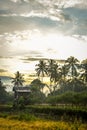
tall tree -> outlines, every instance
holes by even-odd
[[[42,92],[45,85],[46,84],[42,83],[39,79],[35,79],[31,82],[31,86],[33,86],[38,90]]]
[[[52,87],[52,91],[55,91],[57,89],[59,81],[60,81],[61,77],[61,70],[59,65],[58,64],[54,64],[51,72],[51,80],[53,83],[54,84],[50,87]]]
[[[65,65],[61,66],[60,70],[61,70],[60,74],[61,72],[61,78],[59,82],[59,86],[62,88],[66,86],[67,86],[67,79],[68,69],[67,65],[63,64]]]
[[[79,61],[78,60],[78,59],[72,56],[71,56],[66,60],[66,64],[68,68],[70,75],[71,73],[72,79],[73,77],[78,75],[77,70]]]
[[[2,82],[0,78],[0,101],[1,103],[6,102],[7,98],[7,93],[5,89],[5,87]]]
[[[37,73],[38,77],[41,77],[41,81],[43,82],[43,78],[46,74],[47,76],[47,66],[45,61],[41,60],[40,59],[39,64],[36,64],[36,67],[38,68],[35,69]]]
[[[85,60],[83,60],[81,64],[81,66],[83,70],[82,74],[81,72],[81,77],[83,80],[83,81],[87,83],[87,59]]]
[[[48,61],[48,65],[47,72],[48,70],[48,75],[50,78],[50,87],[52,84],[52,80],[53,82],[52,76],[54,72],[54,67],[56,62],[54,62],[56,61],[51,59],[49,60]]]
[[[68,72],[68,68],[67,65],[63,65],[61,68],[61,71],[62,79],[66,80],[65,79],[66,77]]]
[[[29,102],[32,103],[36,103],[34,104],[39,103],[43,103],[45,98],[45,94],[43,93],[43,89],[45,85],[46,84],[43,84],[39,79],[35,79],[30,83],[30,87],[31,93],[29,95]]]
[[[59,65],[55,64],[53,67],[51,75],[51,78],[54,83],[57,83],[59,80],[61,76],[61,73]]]
[[[22,74],[18,71],[15,73],[15,77],[13,78],[11,79],[13,79],[12,82],[16,88],[17,87],[23,86],[24,81],[25,82]]]

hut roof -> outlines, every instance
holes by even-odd
[[[13,91],[18,92],[31,92],[30,87],[13,87]]]

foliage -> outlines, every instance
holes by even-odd
[[[57,82],[58,78],[58,74],[57,71],[58,73],[57,69],[58,71],[58,66],[55,61],[55,60],[50,59],[49,61],[48,59],[48,62],[47,71],[50,78],[50,87],[53,81],[56,82]]]
[[[35,86],[37,90],[38,89],[39,91],[43,90],[43,89],[45,85],[46,84],[42,83],[39,79],[35,79],[31,82],[30,86],[32,87]],[[31,89],[32,89],[32,88],[31,87]]]
[[[83,70],[83,72],[82,72],[80,77],[83,81],[87,83],[87,59],[85,60],[83,60],[81,64],[81,66]]]
[[[47,119],[55,120],[56,119],[60,120],[62,116],[64,120],[70,121],[72,117],[72,121],[74,121],[75,118],[82,119],[82,121],[87,121],[87,111],[85,106],[84,109],[80,107],[76,106],[78,107],[73,106],[73,109],[72,107],[68,105],[68,106],[59,105],[59,106],[38,105],[30,105],[26,107],[25,107],[24,111],[23,109],[18,110],[14,109],[16,110],[11,109],[13,108],[9,106],[1,107],[3,108],[2,110],[0,106],[0,108],[1,114],[0,112],[0,117],[12,119],[23,120],[28,120],[29,118],[29,121],[31,116],[31,120],[35,118],[33,118],[35,114],[36,116],[37,117],[41,117]],[[66,119],[65,116],[65,115],[67,115]]]
[[[63,94],[58,95],[54,96],[56,95],[52,96],[48,96],[47,98],[47,102],[53,105],[62,104],[66,105],[69,104],[73,105],[74,106],[80,106],[78,105],[82,106],[86,106],[87,104],[87,92],[81,92],[77,93],[70,91],[72,92],[69,91]]]
[[[72,77],[77,76],[78,75],[77,71],[78,65],[78,61],[79,63],[78,59],[74,58],[76,57],[70,56],[66,61],[66,63],[68,67],[70,73]]]
[[[43,89],[45,85],[46,84],[44,84],[38,79],[36,79],[32,81],[30,85],[31,94],[30,92],[29,97],[28,105],[29,104],[34,104],[43,103],[45,99],[45,94],[43,93]]]
[[[9,92],[8,94],[7,91],[5,89],[5,84],[4,86],[2,82],[0,78],[0,103],[5,103],[11,100],[12,96],[10,94],[9,96]]]
[[[44,103],[44,100],[45,100],[45,95],[41,91],[36,90],[36,87],[34,87],[34,86],[32,87],[32,93],[30,93],[30,95],[29,95],[29,101],[28,104],[38,104],[38,103],[41,104],[41,103]],[[35,90],[36,90],[36,91]]]
[[[42,60],[41,61],[40,59],[39,64],[36,64],[37,68],[35,69],[37,73],[38,77],[41,76],[41,80],[43,83],[43,78],[45,75],[46,74],[47,74],[46,62]]]
[[[23,86],[24,80],[23,76],[18,70],[15,75],[15,78],[13,78],[12,82],[16,88],[17,85],[17,87],[22,86]]]
[[[49,90],[48,98],[53,96],[54,99],[54,96],[61,96],[61,97],[66,99],[65,102],[65,103],[67,102],[69,103],[69,100],[71,99],[73,100],[72,103],[75,100],[71,98],[73,97],[71,96],[74,94],[70,95],[71,97],[69,97],[70,99],[68,99],[68,97],[64,96],[66,97],[62,97],[63,93],[65,95],[65,93],[70,92],[75,92],[77,93],[82,92],[86,91],[87,93],[87,60],[82,61],[80,65],[79,61],[75,57],[71,56],[65,60],[65,63],[61,65],[58,64],[57,60],[49,59],[51,60],[40,60],[38,64],[36,66],[36,74],[37,74],[39,79],[35,79],[31,82],[30,87],[31,92],[27,97],[24,102],[24,104],[38,104],[45,103],[46,96],[45,95],[43,92],[43,89],[46,85]],[[12,96],[8,94],[5,90],[5,88],[3,84],[1,82],[0,87],[0,101],[5,102],[9,100],[10,101],[12,101]],[[13,77],[12,83],[15,85],[13,86],[19,87],[23,85],[24,81],[23,75],[18,71],[17,71],[14,78]],[[43,78],[44,76],[48,76],[50,81],[49,80],[50,84],[47,84],[43,83]],[[83,100],[83,104],[85,104],[86,97],[83,97],[81,95],[82,100],[79,101],[81,101],[81,104]],[[21,102],[20,105],[21,107],[23,104],[23,102]],[[78,102],[75,104],[80,103],[80,102],[76,100]],[[56,100],[54,100],[54,104],[56,101]],[[64,101],[61,101],[61,103],[63,102],[64,104]],[[57,100],[61,100],[59,99],[61,98],[57,99]],[[79,94],[75,95],[77,96]],[[41,77],[41,81],[40,79]],[[62,95],[60,95],[61,93]],[[84,98],[84,100],[82,99]],[[71,100],[70,102],[71,104]]]
[[[24,109],[25,105],[25,101],[23,96],[20,96],[18,100],[17,106],[15,107],[18,107],[20,109]]]
[[[74,79],[65,80],[61,80],[60,83],[60,88],[55,91],[52,92],[48,95],[56,95],[63,94],[70,91],[75,92],[81,92],[86,91],[87,93],[87,88],[86,84],[83,84],[85,83],[76,78],[72,78]]]
[[[50,85],[47,84],[47,86],[49,90],[50,93],[55,93],[57,91],[58,87],[58,86],[63,87],[59,90],[65,92],[66,90],[71,91],[79,91],[83,90],[85,85],[84,84],[84,80],[86,81],[87,74],[86,70],[85,71],[84,73],[80,74],[80,73],[79,69],[83,68],[81,69],[86,69],[86,66],[85,68],[86,64],[86,60],[85,62],[81,62],[85,64],[80,64],[77,58],[76,58],[72,56],[68,57],[70,58],[66,58],[68,59],[64,61],[66,62],[62,65],[58,65],[57,61],[52,59],[48,60],[46,61],[48,62],[46,62],[42,60],[40,60],[38,65],[35,65],[39,67],[37,69],[36,67],[36,72],[38,72],[38,76],[40,76],[40,72],[41,74],[43,71],[43,75],[44,77],[46,73],[48,77],[49,75],[50,81]],[[82,82],[79,80],[82,79]],[[82,87],[83,85],[83,89]],[[79,78],[80,77],[82,78]]]

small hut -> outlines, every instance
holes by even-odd
[[[30,95],[28,94],[31,92],[30,87],[30,86],[26,87],[13,87],[14,94],[14,98],[17,99],[18,99],[22,96],[25,98]]]

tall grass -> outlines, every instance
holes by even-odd
[[[0,130],[87,130],[87,124],[82,124],[81,122],[75,121],[74,123],[61,121],[56,122],[52,121],[41,120],[33,121],[26,121],[28,122],[24,121],[13,120],[6,118],[7,119],[3,118],[0,118]]]

